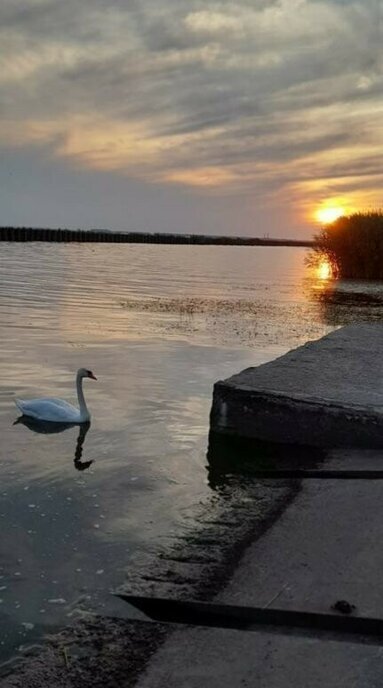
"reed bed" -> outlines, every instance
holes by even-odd
[[[314,266],[325,260],[330,262],[334,276],[347,279],[383,280],[383,210],[367,212],[360,212],[340,217],[332,223],[322,228],[320,232],[314,237],[315,244],[308,257],[308,264]]]

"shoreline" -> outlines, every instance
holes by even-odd
[[[195,245],[261,246],[313,247],[315,242],[313,240],[283,239],[264,237],[231,236],[196,234],[186,234],[151,232],[130,232],[114,231],[106,229],[92,229],[88,230],[74,229],[61,229],[25,227],[0,227],[0,241],[7,242],[46,242],[115,243],[135,243],[158,244]]]
[[[119,588],[117,592],[154,596],[170,596],[176,599],[191,599],[210,600],[223,589],[234,573],[246,549],[263,535],[279,518],[300,491],[300,481],[252,480],[250,485],[237,480],[231,482],[225,489],[227,494],[217,499],[213,494],[210,504],[201,515],[190,536],[159,552],[152,569],[141,574],[137,573]],[[174,630],[167,625],[124,618],[129,613],[127,605],[121,600],[119,615],[87,615],[52,636],[48,636],[38,648],[34,648],[0,677],[0,688],[42,688],[54,685],[61,688],[84,688],[118,685],[131,688],[142,673],[149,659]]]

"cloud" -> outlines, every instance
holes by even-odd
[[[264,200],[293,187],[297,194],[315,193],[343,183],[344,193],[355,194],[355,184],[349,180],[349,169],[363,169],[364,186],[370,177],[373,190],[377,147],[383,146],[382,118],[382,58],[378,3],[373,0],[346,2],[332,0],[220,1],[180,0],[136,1],[107,0],[4,0],[0,9],[1,68],[0,73],[1,107],[0,145],[11,147],[30,146],[83,168],[119,171],[144,180],[199,187],[206,192],[251,189]],[[307,180],[317,174],[317,187]]]

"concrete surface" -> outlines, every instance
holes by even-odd
[[[137,683],[137,688],[329,688],[381,688],[383,680],[383,648],[342,643],[331,641],[324,643],[317,640],[234,631],[211,630],[204,629],[199,631],[179,631],[172,645],[168,642],[156,661],[152,661],[148,671]]]
[[[301,492],[269,530],[247,549],[230,583],[216,599],[230,604],[258,605],[283,608],[329,612],[333,603],[339,599],[345,599],[356,605],[358,614],[383,616],[383,495],[381,482],[368,481],[334,481],[305,481]],[[207,629],[179,627],[152,658],[145,673],[138,682],[138,688],[230,688],[253,686],[260,688],[340,688],[372,688],[383,685],[383,647],[357,643],[349,637],[343,641],[326,638],[318,639],[304,635]]]
[[[211,416],[211,429],[215,432],[270,441],[319,446],[342,446],[383,447],[383,324],[361,324],[344,327],[318,340],[304,345],[271,362],[255,368],[249,368],[228,379],[215,383]]]

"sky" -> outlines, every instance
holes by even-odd
[[[33,0],[0,0],[0,225],[99,228],[133,231],[148,231],[309,238],[319,227],[318,211],[339,213],[381,208],[383,181],[383,0]]]

